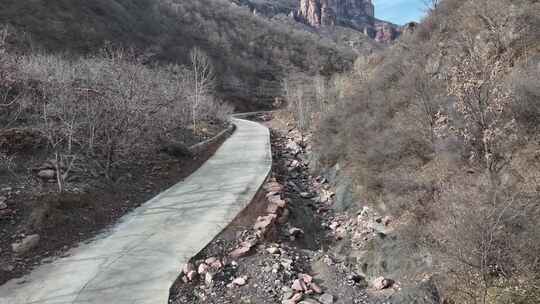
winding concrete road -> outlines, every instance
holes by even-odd
[[[259,124],[241,119],[233,119],[236,131],[201,168],[190,176],[122,218],[114,228],[90,242],[70,251],[67,257],[58,259],[52,263],[40,266],[24,278],[10,281],[0,287],[0,304],[22,304],[37,303],[58,304],[63,303],[108,304],[167,304],[169,295],[169,289],[177,277],[181,265],[201,250],[235,218],[250,202],[270,172],[271,164],[269,129]]]

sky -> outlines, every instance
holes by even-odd
[[[425,5],[423,0],[373,0],[375,8],[375,17],[382,20],[389,21],[401,25],[411,21],[418,21],[422,18],[425,13]]]

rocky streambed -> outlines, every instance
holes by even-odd
[[[228,227],[210,244],[179,271],[179,278],[171,290],[170,303],[281,303],[285,304],[336,303],[381,303],[394,297],[401,289],[401,283],[392,278],[370,273],[373,265],[359,264],[361,254],[369,253],[374,243],[386,237],[393,230],[393,218],[379,214],[367,207],[360,208],[358,212],[338,213],[333,208],[335,197],[334,188],[324,177],[310,174],[309,166],[310,138],[296,130],[272,129],[272,138],[274,165],[272,173],[256,200]]]

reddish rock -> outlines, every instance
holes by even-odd
[[[313,279],[312,276],[311,276],[307,274],[300,274],[300,279],[301,279],[306,283],[311,283]]]
[[[195,270],[193,270],[189,271],[186,275],[186,278],[190,281],[192,281],[196,278],[198,274]]]
[[[265,184],[263,188],[267,191],[269,192],[273,192],[278,193],[283,191],[283,186],[280,184],[276,182],[270,182],[266,184]]]
[[[257,219],[256,223],[255,223],[253,228],[256,230],[259,230],[266,231],[269,225],[270,226],[274,222],[277,217],[275,214],[268,214],[270,215],[263,216],[259,216]]]
[[[239,247],[235,249],[231,252],[229,254],[230,257],[235,258],[239,258],[248,255],[254,245],[255,245],[254,242],[242,242],[239,246]]]
[[[307,290],[307,287],[304,281],[299,279],[295,279],[297,280],[294,280],[292,285],[291,288],[296,291],[300,291],[302,292]]]
[[[195,270],[195,265],[194,267],[193,263],[189,262],[185,264],[184,264],[182,268],[182,272],[183,274],[187,274],[191,271]]]
[[[280,208],[279,206],[273,203],[270,203],[267,207],[266,212],[270,213],[271,214],[277,214],[279,212]]]
[[[198,268],[198,273],[202,275],[203,274],[207,273],[210,267],[206,264],[205,263],[201,263]]]
[[[269,202],[276,205],[280,208],[285,208],[287,205],[286,201],[277,196],[273,196],[268,199]]]
[[[302,293],[296,293],[291,297],[290,301],[294,302],[292,303],[296,303],[299,302],[302,298]]]

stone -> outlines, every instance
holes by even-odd
[[[304,198],[308,199],[313,197],[313,195],[311,193],[307,192],[301,192],[300,195],[303,199]]]
[[[212,268],[218,270],[222,268],[223,267],[223,263],[219,260],[217,260],[215,261],[209,265]]]
[[[387,226],[393,221],[393,217],[391,216],[387,216],[389,215],[385,216],[384,216],[382,220],[382,223],[386,226]]]
[[[206,274],[208,271],[210,267],[206,264],[205,263],[201,263],[198,268],[198,273],[202,275],[202,274]]]
[[[7,202],[1,201],[0,202],[0,210],[3,210],[8,208],[7,204],[5,203]]]
[[[293,236],[295,237],[300,236],[304,234],[304,231],[301,229],[296,227],[292,227],[294,228],[289,229],[289,235]]]
[[[291,288],[296,291],[300,291],[302,292],[307,290],[307,287],[304,281],[299,279],[295,279],[297,280],[294,280],[292,285]]]
[[[195,265],[194,267],[193,263],[189,262],[185,264],[184,264],[182,268],[182,272],[183,274],[187,274],[191,271],[194,271],[195,269]]]
[[[302,298],[302,293],[296,293],[289,299],[295,302],[293,303],[295,303],[301,300]]]
[[[229,254],[230,257],[235,258],[239,258],[248,255],[254,245],[256,245],[251,242],[242,242],[239,246],[239,247],[235,249],[231,252]]]
[[[268,199],[270,203],[277,205],[280,208],[285,208],[287,205],[286,201],[277,196],[273,196]]]
[[[218,260],[216,257],[210,257],[205,260],[205,264],[210,265],[214,263]]]
[[[205,275],[205,284],[209,286],[210,285],[212,285],[213,281],[213,279],[214,275],[212,273],[208,272],[206,272]]]
[[[41,237],[37,234],[33,234],[35,235],[31,235],[27,236],[19,242],[12,244],[12,249],[16,254],[20,255],[24,254],[37,246]]]
[[[271,203],[267,206],[266,212],[272,214],[277,214],[279,212],[280,208],[277,204]]]
[[[239,278],[235,278],[232,282],[234,284],[238,286],[244,286],[247,282],[247,277],[237,277]]]
[[[276,182],[270,182],[266,184],[265,184],[263,188],[268,192],[270,192],[279,193],[283,191],[283,186],[280,184]]]
[[[275,214],[268,214],[270,215],[263,216],[259,216],[253,227],[256,230],[260,230],[265,231],[273,222],[277,217]]]
[[[320,304],[317,300],[311,299],[307,298],[309,299],[305,299],[298,303],[301,304]]]
[[[323,304],[333,304],[334,302],[334,296],[330,294],[324,294],[319,297],[319,302],[321,302]]]
[[[290,270],[292,268],[293,260],[291,259],[283,259],[281,260],[281,264],[286,270]]]
[[[392,286],[393,285],[393,281],[389,279],[382,277],[378,277],[372,281],[373,288],[377,290],[381,290],[386,289]]]
[[[269,252],[271,254],[278,254],[280,253],[280,249],[277,247],[270,247],[266,249],[268,253]]]
[[[286,144],[286,149],[287,149],[295,156],[301,152],[302,152],[302,148],[296,143],[292,141],[291,141]]]
[[[299,277],[306,283],[311,283],[313,279],[312,276],[311,276],[307,274],[301,274]]]
[[[192,281],[197,277],[198,273],[194,270],[190,270],[186,275],[187,279],[190,281]]]
[[[38,177],[45,180],[52,179],[56,178],[56,171],[51,169],[45,169],[47,170],[42,170],[38,172]]]

